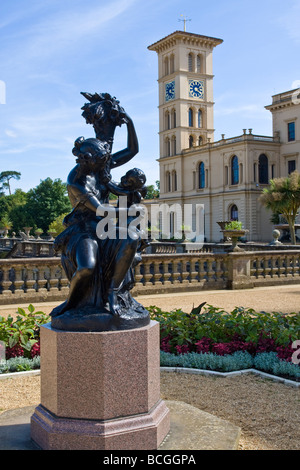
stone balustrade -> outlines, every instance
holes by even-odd
[[[252,288],[264,286],[300,283],[300,250],[272,250],[263,251],[224,253],[160,253],[143,255],[141,263],[135,267],[135,286],[132,294],[136,296],[152,294],[191,291],[198,291],[207,289],[231,289]],[[0,305],[11,304],[48,301],[64,301],[68,295],[69,283],[61,266],[59,257],[40,258],[0,259]]]

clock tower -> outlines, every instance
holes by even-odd
[[[160,158],[168,157],[181,154],[182,150],[201,145],[213,140],[214,136],[213,109],[213,83],[212,54],[214,47],[222,43],[221,39],[209,37],[183,31],[176,31],[148,47],[149,50],[154,51],[158,53],[159,112]]]

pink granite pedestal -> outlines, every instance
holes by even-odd
[[[139,329],[105,332],[69,332],[52,329],[50,323],[41,327],[41,403],[36,409],[31,419],[31,437],[42,449],[65,450],[153,450],[157,448],[168,433],[170,428],[169,411],[160,395],[159,324],[151,320],[149,325]]]

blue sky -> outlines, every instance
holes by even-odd
[[[159,175],[157,159],[159,155],[158,118],[157,55],[146,48],[154,42],[183,27],[180,14],[192,20],[187,23],[187,31],[224,39],[224,43],[214,50],[215,140],[219,140],[223,132],[227,138],[241,134],[243,128],[252,128],[255,134],[272,135],[271,115],[263,106],[271,104],[271,95],[300,86],[300,0],[251,0],[215,0],[211,2],[171,0],[12,0],[0,3],[0,80],[6,84],[5,104],[0,92],[0,171],[12,170],[21,172],[21,180],[12,183],[12,190],[20,186],[25,192],[47,177],[65,179],[75,162],[72,150],[74,140],[81,135],[87,138],[94,136],[93,128],[87,125],[81,115],[81,108],[85,101],[80,92],[107,92],[117,97],[135,123],[141,152],[127,165],[113,171],[113,179],[118,180],[125,171],[134,165],[144,170],[149,184],[153,184]],[[118,128],[115,138],[114,152],[126,146],[126,128]]]

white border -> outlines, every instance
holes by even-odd
[[[202,369],[189,368],[177,367],[160,367],[160,370],[164,372],[168,372],[187,373],[194,374],[211,376],[228,377],[245,374],[252,373],[268,379],[298,388],[300,387],[300,382],[298,382],[274,375],[261,371],[252,368],[229,372],[223,372],[213,371]],[[0,374],[0,379],[14,378],[40,375],[40,368],[35,370]]]

